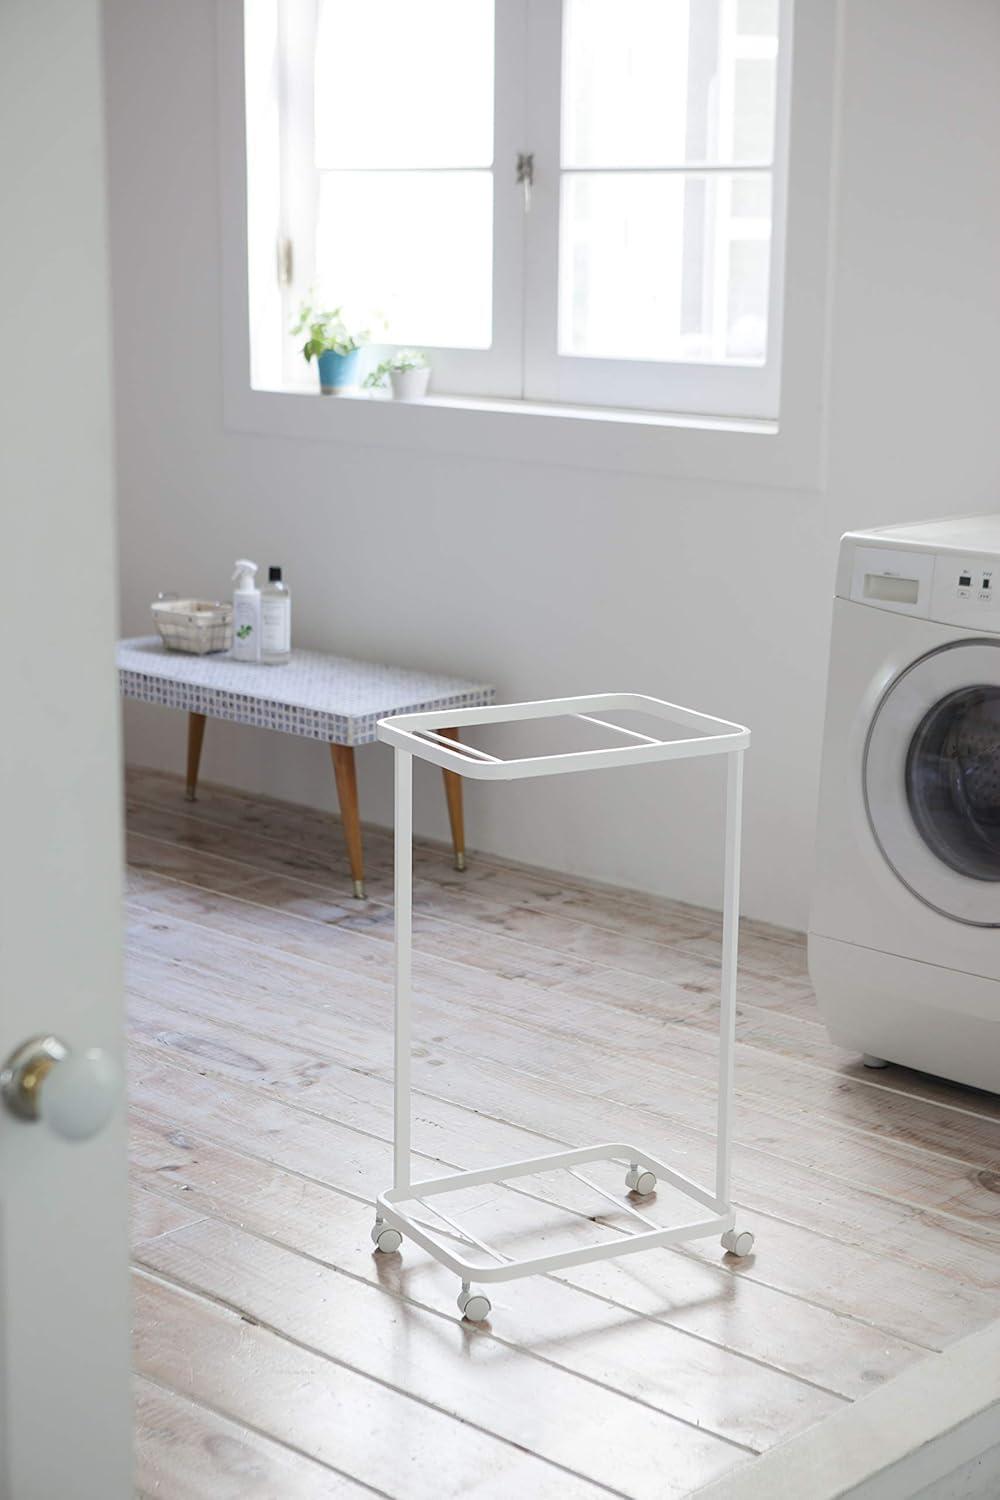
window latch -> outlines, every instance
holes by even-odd
[[[280,286],[288,287],[292,284],[294,273],[294,252],[292,239],[285,237],[280,237],[277,242],[276,249],[276,263],[277,279]]]
[[[516,161],[516,182],[522,186],[524,213],[530,212],[532,191],[534,180],[534,153],[518,153]]]

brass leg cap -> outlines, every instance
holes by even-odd
[[[353,880],[353,893],[355,898],[361,900],[366,899],[365,883],[361,880]]]
[[[466,857],[464,851],[460,851],[455,854],[454,867],[458,871],[465,871],[466,867]]]

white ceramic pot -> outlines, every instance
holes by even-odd
[[[390,372],[393,400],[418,400],[426,396],[431,369],[427,366]]]

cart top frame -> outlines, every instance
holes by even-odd
[[[749,748],[750,732],[746,727],[636,692],[605,694],[459,709],[441,709],[395,716],[379,721],[378,736],[382,741],[462,776],[479,780],[508,780],[588,770],[617,768],[670,760],[739,752]],[[623,743],[604,747],[503,760],[476,747],[448,738],[444,730],[547,719],[563,716],[575,718],[619,736]],[[599,714],[637,712],[698,733],[694,735],[659,738],[606,721]]]

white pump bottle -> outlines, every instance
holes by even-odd
[[[236,562],[233,577],[236,586],[233,597],[233,635],[232,656],[236,661],[255,662],[260,661],[261,639],[261,597],[255,581],[258,568],[254,562],[244,559]]]

